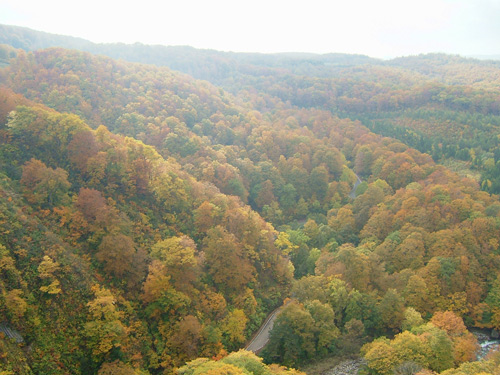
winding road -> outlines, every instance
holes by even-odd
[[[362,180],[360,178],[356,173],[355,175],[357,179],[355,183],[353,188],[349,194],[349,196],[353,199],[357,198],[356,197],[356,189],[362,182]]]
[[[272,330],[275,320],[283,308],[288,305],[289,301],[282,306],[274,310],[266,319],[253,338],[245,348],[245,350],[251,351],[257,354],[257,353],[261,351],[268,342],[269,341],[270,331]]]

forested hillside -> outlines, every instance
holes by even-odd
[[[0,71],[0,161],[1,169],[0,272],[0,310],[5,324],[23,336],[24,344],[0,336],[3,352],[0,371],[24,374],[187,374],[218,373],[292,374],[296,371],[262,363],[252,354],[238,351],[271,311],[292,297],[278,318],[263,356],[265,362],[297,367],[333,355],[365,354],[370,372],[385,375],[409,360],[438,373],[474,359],[476,341],[464,326],[500,329],[500,202],[494,194],[496,176],[486,179],[485,173],[498,167],[498,86],[490,84],[497,65],[444,56],[427,56],[433,69],[423,70],[417,58],[371,66],[334,68],[304,77],[288,69],[286,62],[262,68],[270,75],[252,72],[225,78],[221,87],[163,67],[119,61],[85,52],[53,48],[30,52],[4,47],[7,64]],[[472,157],[463,159],[483,173],[483,183],[456,174],[432,159],[458,158],[457,151]],[[489,80],[464,82],[460,69],[470,63]],[[494,360],[488,365],[478,365],[476,372],[494,372]],[[392,134],[400,140],[376,134],[362,124]],[[403,122],[421,112],[422,121]],[[471,133],[452,138],[467,125]],[[407,134],[415,134],[422,144],[415,144]],[[431,129],[431,116],[442,116]],[[363,182],[353,189],[359,175]],[[446,154],[455,145],[456,154]]]
[[[478,180],[482,189],[495,194],[500,194],[500,141],[498,137],[500,130],[500,61],[482,61],[441,54],[437,54],[403,57],[385,61],[360,55],[332,54],[319,55],[294,53],[273,55],[223,52],[182,47],[111,44],[96,44],[79,39],[37,32],[29,29],[3,25],[0,30],[0,41],[27,50],[58,46],[77,49],[131,61],[165,66],[211,82],[233,93],[245,101],[251,100],[254,107],[261,111],[273,110],[277,99],[283,105],[300,107],[325,109],[338,116],[359,120],[373,132],[398,139],[410,146],[431,155],[436,162],[442,162],[462,175]]]

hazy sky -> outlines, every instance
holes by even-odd
[[[500,55],[500,0],[305,0],[300,2],[293,0],[179,0],[175,1],[165,0],[118,1],[110,0],[0,0],[0,23],[27,27],[53,33],[81,37],[96,42],[114,42],[174,45],[184,45],[228,51],[257,52],[288,52],[292,51],[326,53],[331,52],[358,53],[376,57],[391,57],[431,52],[442,52],[466,55]]]

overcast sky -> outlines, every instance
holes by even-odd
[[[432,52],[442,52],[465,55],[500,55],[500,0],[305,0],[301,1],[289,0],[179,0],[175,1],[165,0],[118,1],[112,0],[0,0],[0,23],[27,27],[52,33],[82,37],[94,42],[115,42],[172,45],[189,45],[193,47],[242,52],[307,52],[326,53],[330,52],[355,53],[384,58]]]

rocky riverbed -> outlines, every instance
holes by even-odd
[[[334,367],[321,373],[323,375],[357,375],[359,371],[362,367],[366,365],[366,361],[362,358],[355,359],[345,360],[340,363]],[[490,334],[484,331],[476,330],[472,330],[472,333],[477,337],[480,348],[477,354],[477,359],[479,360],[483,358],[490,350],[498,350],[500,343],[500,339],[496,338],[492,338]]]
[[[363,358],[358,358],[360,359],[346,360],[342,362],[333,368],[323,373],[323,375],[357,375],[359,370],[367,363]]]
[[[479,360],[485,357],[490,351],[499,349],[500,340],[498,337],[494,338],[496,335],[492,335],[484,331],[474,330],[470,330],[476,337],[480,346],[480,348],[477,353],[477,359]]]

